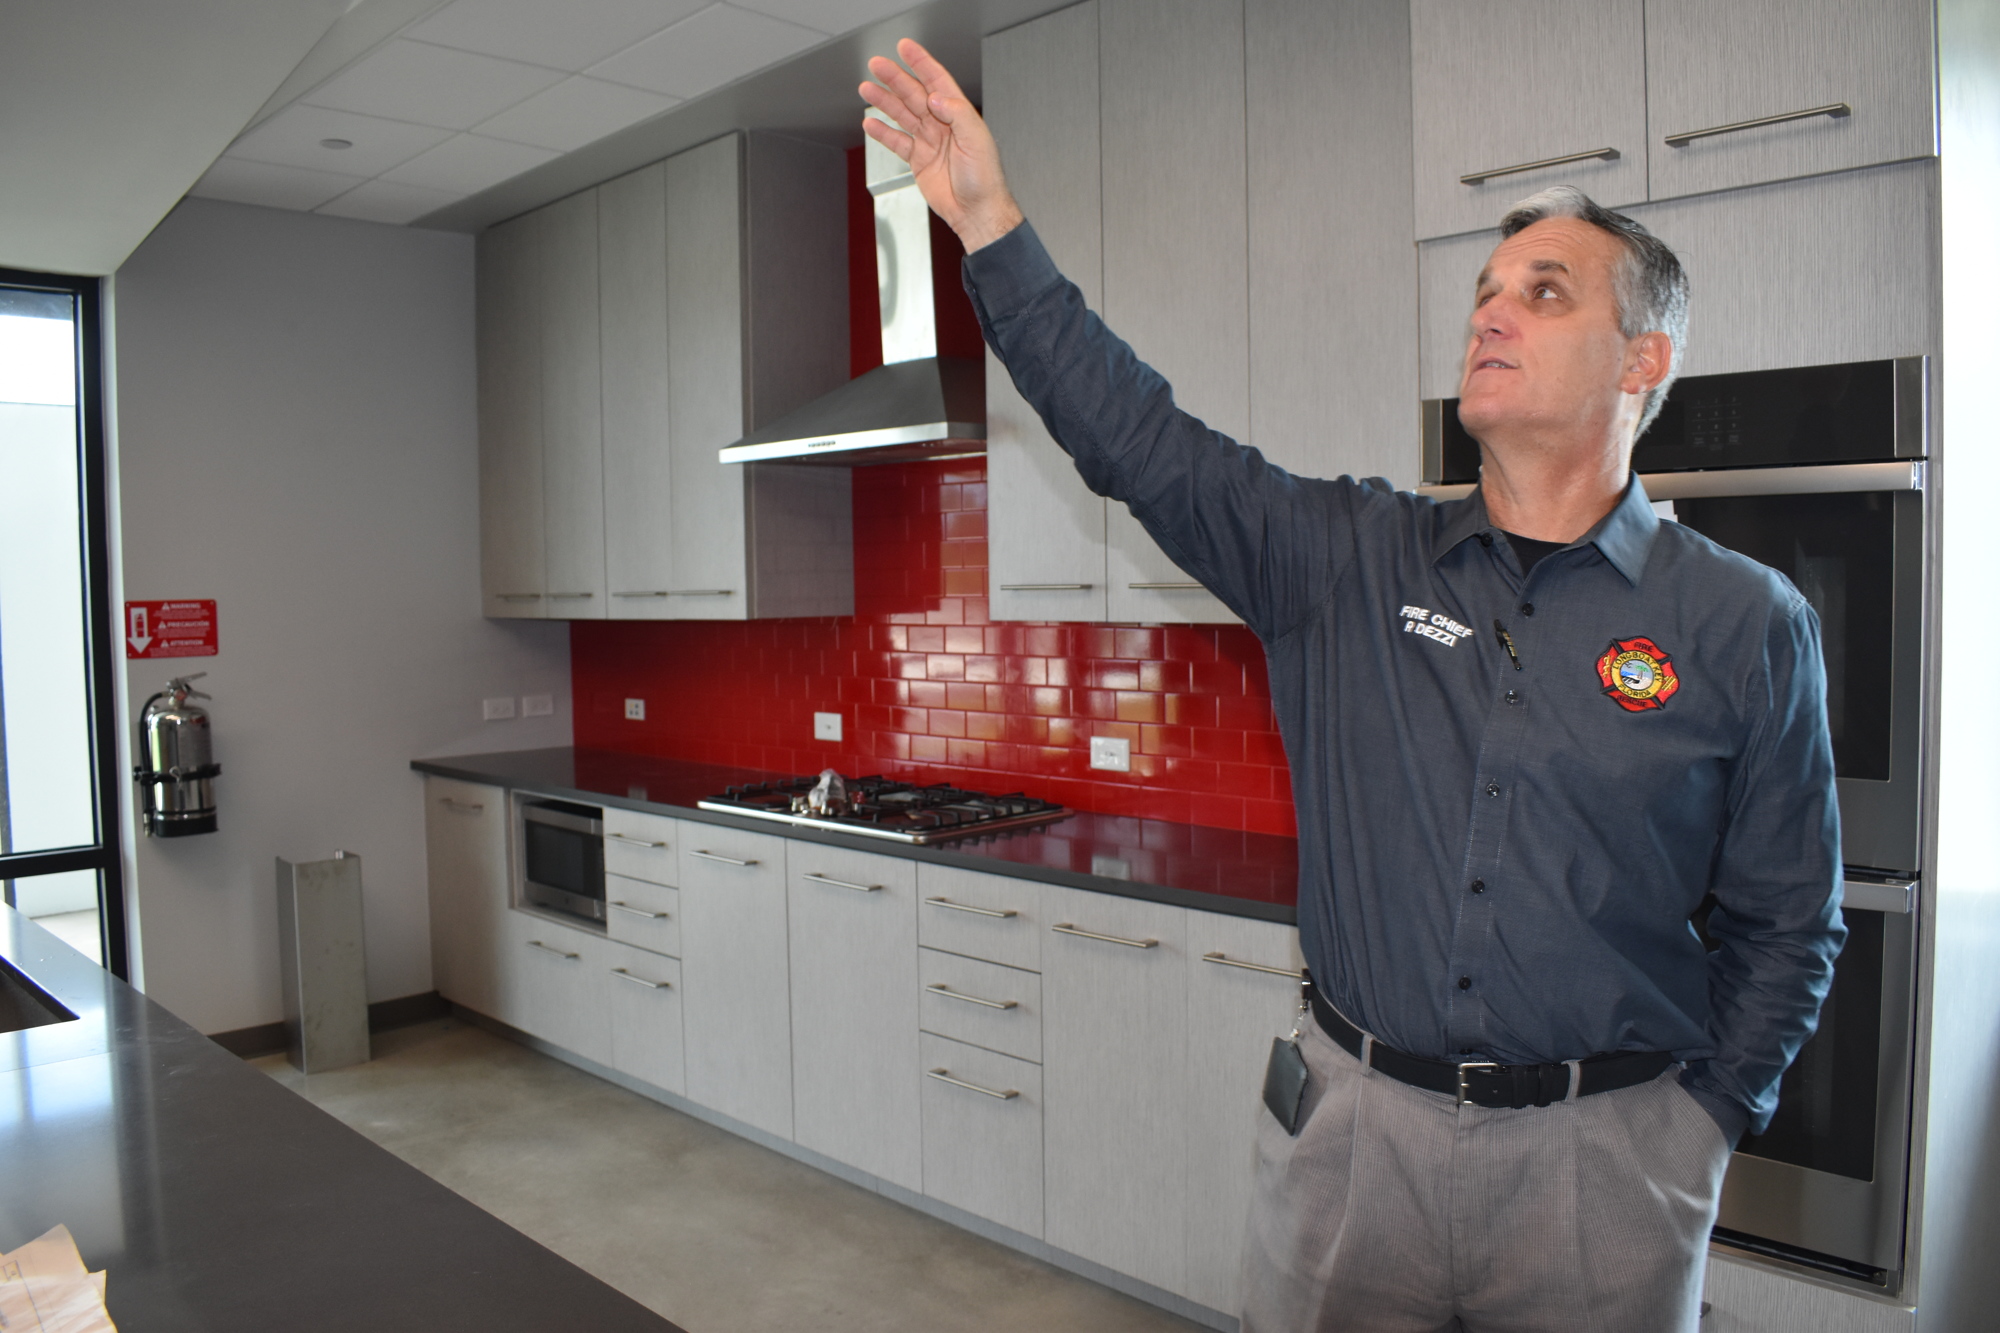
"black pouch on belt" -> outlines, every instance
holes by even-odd
[[[1293,1030],[1288,1037],[1274,1038],[1264,1080],[1263,1097],[1265,1106],[1287,1133],[1295,1137],[1300,1130],[1300,1113],[1310,1074],[1297,1042],[1309,1010],[1310,976],[1302,973],[1299,1009]]]

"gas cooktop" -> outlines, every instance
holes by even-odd
[[[916,844],[925,844],[1046,824],[1068,816],[1063,806],[1020,794],[988,795],[941,784],[918,786],[875,776],[843,780],[844,791],[820,795],[818,812],[813,809],[815,791],[823,779],[801,777],[727,787],[723,794],[700,800],[697,808]]]

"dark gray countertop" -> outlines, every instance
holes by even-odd
[[[1296,922],[1297,844],[1293,838],[1078,811],[1062,821],[1042,828],[915,846],[696,809],[697,802],[732,785],[781,775],[621,752],[562,747],[414,760],[416,771],[460,780],[594,802],[843,847],[1164,902],[1197,909],[1289,923]]]
[[[78,1017],[0,1036],[0,1251],[10,1249],[66,1223],[91,1269],[107,1269],[107,1309],[124,1333],[290,1333],[410,1330],[577,1330],[675,1333],[675,1326],[425,1176],[236,1058],[9,908],[0,907],[0,956]]]

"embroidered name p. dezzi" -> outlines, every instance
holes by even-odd
[[[1435,613],[1426,608],[1404,605],[1399,613],[1403,620],[1403,631],[1426,637],[1447,647],[1453,647],[1461,638],[1472,635],[1474,631],[1469,627],[1441,613]]]

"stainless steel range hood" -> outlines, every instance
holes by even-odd
[[[722,463],[785,460],[850,466],[985,453],[984,365],[978,360],[938,357],[928,209],[906,164],[870,139],[866,146],[866,175],[874,204],[884,364],[719,451]]]

